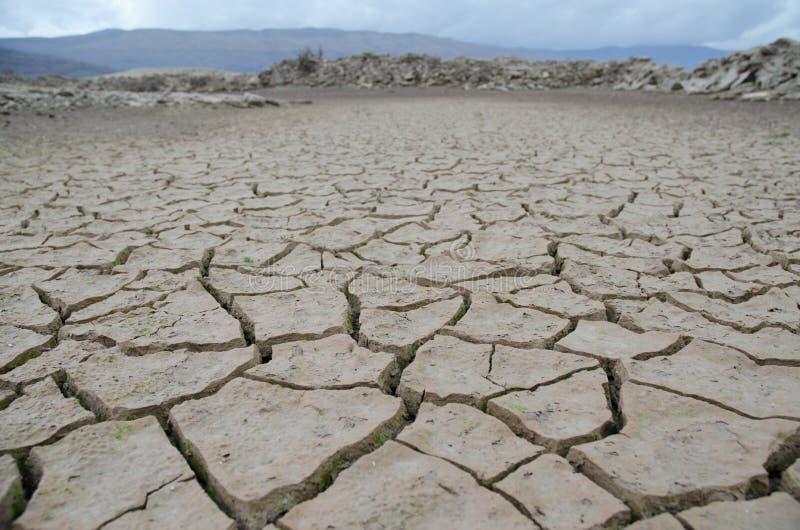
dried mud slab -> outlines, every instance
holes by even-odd
[[[489,396],[504,391],[503,387],[490,381],[487,377],[490,371],[491,345],[473,344],[448,336],[437,335],[418,350],[412,363],[403,371],[400,383],[397,389],[397,395],[402,397],[412,414],[423,400],[436,404],[455,403],[463,403],[477,406]]]
[[[448,335],[438,335],[418,350],[413,362],[404,370],[396,394],[402,397],[410,411],[414,412],[422,401],[438,404],[461,403],[483,408],[487,399],[512,389],[528,389],[566,377],[573,372],[598,366],[596,361],[550,350],[526,349],[470,343]]]
[[[66,368],[66,383],[75,395],[101,418],[114,419],[129,419],[150,413],[164,419],[169,408],[178,402],[210,393],[260,361],[260,355],[254,346],[219,352],[163,351],[151,353],[143,356],[127,356],[115,348],[97,353],[79,364]]]
[[[204,282],[214,296],[228,306],[232,304],[235,296],[251,296],[270,293],[278,291],[290,291],[304,287],[302,281],[296,278],[287,276],[266,276],[258,274],[247,274],[234,269],[212,268]]]
[[[611,360],[635,358],[646,358],[656,355],[663,355],[675,350],[681,343],[681,335],[673,333],[653,332],[635,333],[616,324],[603,321],[594,322],[590,321],[580,321],[574,331],[556,343],[555,349],[559,351],[585,355],[604,360]]]
[[[645,516],[665,511],[681,510],[693,505],[721,499],[736,499],[768,492],[768,469],[774,469],[783,458],[783,445],[797,443],[799,423],[780,419],[752,420],[710,404],[661,390],[626,382],[621,389],[621,403],[625,424],[620,433],[598,441],[571,447],[568,457],[584,474]]]
[[[720,338],[720,342],[744,352],[759,363],[770,364],[780,364],[800,366],[800,335],[778,328],[764,328],[752,334],[735,333],[726,335]]]
[[[684,530],[684,526],[672,515],[668,513],[663,513],[656,516],[638,521],[626,527],[626,530]]]
[[[63,381],[66,368],[81,363],[95,353],[107,348],[99,343],[80,341],[64,340],[60,342],[57,346],[40,354],[14,369],[0,376],[0,381],[17,389],[29,384],[34,383],[52,375],[56,381]]]
[[[545,348],[553,344],[557,339],[566,334],[570,324],[568,320],[528,308],[517,308],[509,304],[498,303],[492,296],[485,293],[476,293],[466,314],[456,325],[445,327],[442,332],[471,342],[503,345],[522,348]]]
[[[556,455],[547,454],[539,457],[532,462],[524,465],[493,486],[512,499],[526,511],[541,528],[556,530],[589,529],[623,524],[629,519],[630,511],[626,505],[582,475],[574,471],[568,461]]]
[[[792,495],[796,499],[800,502],[800,459],[798,459],[782,473],[781,487],[782,489]]]
[[[363,345],[375,351],[386,351],[396,354],[399,360],[406,362],[411,358],[416,347],[456,318],[464,302],[460,297],[431,303],[418,308],[405,311],[396,311],[368,308],[361,311],[360,315],[359,342]]]
[[[698,312],[709,320],[747,332],[752,332],[766,326],[779,326],[794,331],[800,330],[800,309],[795,301],[781,289],[775,288],[765,294],[755,296],[742,303],[732,303],[722,300],[710,298],[694,293],[674,293],[667,295],[668,300],[684,310]]]
[[[181,444],[207,477],[220,501],[241,525],[249,529],[259,529],[299,502],[306,500],[328,485],[339,469],[395,434],[403,424],[404,407],[400,400],[369,388],[342,390],[297,390],[262,382],[239,378],[230,382],[212,396],[185,402],[170,410],[170,423]]]
[[[603,387],[609,383],[605,373],[601,368],[588,371],[581,371],[552,384],[541,386],[532,391],[513,392],[490,400],[487,406],[487,412],[503,421],[519,435],[556,453],[564,454],[572,445],[598,439],[612,432],[614,427],[612,413],[606,402],[606,393]]]
[[[50,344],[54,342],[54,337],[50,335],[38,333],[30,330],[13,326],[0,324],[0,372],[4,372],[22,364],[26,361],[40,352]]]
[[[624,362],[621,377],[636,383],[649,385],[707,401],[744,415],[756,418],[781,417],[800,421],[800,395],[797,391],[800,386],[800,367],[776,366],[760,366],[738,351],[699,340],[696,340],[673,355],[642,361],[630,360]]]
[[[601,302],[573,292],[569,285],[565,282],[559,282],[554,284],[530,289],[524,289],[508,295],[499,295],[500,300],[519,307],[530,307],[547,313],[551,313],[563,318],[577,320],[606,320],[606,307]]]
[[[24,393],[4,409],[0,411],[0,454],[9,452],[17,454],[26,449],[36,445],[49,442],[78,427],[95,422],[95,415],[82,408],[77,399],[64,397],[54,381],[49,378],[24,388]]]
[[[328,528],[366,528],[372,526],[379,528],[457,528],[466,530],[492,528],[533,530],[536,526],[499,495],[482,487],[466,472],[441,459],[422,454],[390,440],[376,451],[361,458],[348,469],[342,472],[331,487],[313,499],[297,506],[280,520],[280,525],[291,530],[322,530]]]
[[[128,512],[103,527],[104,530],[156,530],[160,529],[225,530],[235,530],[236,526],[235,522],[224,514],[208,496],[194,479],[173,482],[149,494],[145,506],[139,509]]]
[[[420,407],[415,422],[403,430],[396,439],[421,452],[444,459],[471,473],[480,481],[486,483],[494,482],[512,468],[539,455],[544,449],[520,439],[502,422],[469,406],[453,403],[439,407],[424,402]]]
[[[255,296],[235,296],[231,311],[245,322],[245,327],[251,329],[258,345],[262,348],[283,342],[321,338],[328,335],[348,333],[350,309],[345,294],[331,289],[318,289],[314,288],[285,292],[278,292]]]
[[[518,390],[529,389],[564,378],[578,371],[598,367],[597,361],[576,355],[541,349],[522,349],[499,345],[494,347],[491,366],[487,379],[501,386],[506,390]]]
[[[376,387],[388,392],[390,381],[398,371],[394,354],[382,352],[374,352],[359,346],[349,335],[337,334],[319,340],[290,342],[273,346],[271,360],[267,363],[250,368],[246,373],[246,377],[299,389],[344,389],[360,386]]]
[[[157,290],[142,289],[140,290],[127,290],[123,289],[116,292],[107,298],[92,304],[82,309],[75,311],[68,316],[65,323],[69,325],[89,322],[114,313],[126,313],[138,308],[146,306],[151,306],[156,302],[163,300],[167,297],[168,293]]]
[[[15,460],[11,455],[4,455],[0,457],[0,527],[6,528],[10,528],[12,520],[22,512],[25,506],[25,493],[23,489],[21,476]]]
[[[800,527],[800,504],[786,493],[776,492],[768,496],[752,500],[732,502],[715,502],[701,507],[697,507],[681,512],[676,517],[695,530],[712,530],[722,528],[734,530],[747,530],[756,528],[787,529]]]
[[[382,309],[408,310],[418,308],[442,300],[454,298],[458,293],[454,289],[423,286],[391,274],[387,276],[383,276],[366,272],[354,279],[348,286],[349,293],[358,299],[361,309],[371,308]]]
[[[100,271],[88,269],[69,269],[55,278],[33,284],[34,289],[41,294],[43,298],[50,307],[59,311],[64,319],[73,312],[112,295],[119,290],[136,279],[136,274],[104,274]]]
[[[678,264],[693,272],[700,272],[711,270],[731,271],[735,272],[758,266],[768,266],[774,263],[773,257],[756,252],[750,245],[743,244],[738,246],[728,247],[700,247],[695,249],[689,259],[684,262],[678,262]]]
[[[60,338],[81,340],[90,339],[117,345],[124,351],[139,354],[171,349],[211,350],[222,351],[245,346],[239,322],[228,314],[198,282],[193,282],[184,290],[170,294],[163,302],[156,303],[153,307],[144,307],[125,313],[115,313],[86,324],[67,325],[60,329]]]
[[[609,298],[640,298],[644,296],[637,283],[638,274],[633,271],[612,267],[577,263],[568,259],[563,266],[560,277],[572,286],[576,292],[596,300],[605,300]]]
[[[41,301],[37,292],[29,286],[24,285],[12,287],[0,286],[0,325],[27,329],[42,334],[51,334],[57,331],[61,323],[59,314]]]
[[[170,443],[154,417],[147,417],[129,422],[109,421],[81,428],[54,444],[32,449],[30,459],[34,473],[39,479],[39,484],[22,516],[15,521],[15,528],[28,529],[98,528],[147,505],[149,495],[182,481],[193,479],[193,473],[178,451]],[[186,506],[190,514],[203,506],[199,503]]]

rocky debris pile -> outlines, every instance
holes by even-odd
[[[78,88],[102,90],[141,92],[198,92],[203,93],[226,92],[241,92],[259,88],[259,81],[256,73],[241,73],[210,69],[196,68],[142,68],[80,80],[77,84]]]
[[[170,92],[144,92],[113,90],[98,90],[69,86],[60,88],[31,86],[27,84],[15,83],[13,84],[0,84],[0,113],[9,113],[20,109],[29,108],[37,110],[62,110],[92,107],[141,107],[170,106],[190,104],[203,105],[219,105],[245,108],[269,105],[278,106],[276,102],[262,96],[250,93],[232,93]]]
[[[688,93],[727,93],[730,97],[740,96],[745,99],[767,99],[774,95],[800,98],[800,42],[787,39],[780,39],[768,45],[757,47],[744,51],[735,52],[723,58],[708,60],[693,71],[691,77],[682,83],[682,89]]]
[[[800,42],[780,38],[772,44],[730,54],[727,58],[708,60],[692,72],[668,65],[658,65],[648,58],[633,57],[623,61],[608,61],[602,62],[586,60],[551,61],[528,61],[511,57],[482,60],[461,57],[448,60],[426,55],[408,54],[398,57],[368,53],[326,61],[314,56],[282,61],[259,74],[260,83],[266,87],[290,85],[321,86],[345,86],[373,88],[412,86],[419,87],[441,86],[499,90],[552,89],[574,87],[605,87],[623,90],[679,91],[691,94],[701,93],[746,99],[800,98]]]
[[[323,60],[315,57],[310,62],[299,59],[285,60],[258,74],[261,84],[266,87],[289,85],[334,86],[351,86],[365,88],[408,86],[430,87],[439,86],[507,90],[610,86],[641,88],[648,86],[658,88],[669,88],[668,82],[681,76],[682,70],[676,67],[657,65],[647,58],[631,58],[624,61],[601,62],[585,60],[559,61],[528,61],[513,57],[479,60],[462,57],[446,60],[429,55],[409,54],[398,57],[366,53],[333,60]]]

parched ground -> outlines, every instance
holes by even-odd
[[[567,529],[632,526],[639,529],[800,528],[800,201],[800,104],[748,104],[664,95],[576,91],[512,94],[430,90],[391,93],[275,91],[277,99],[312,99],[314,104],[258,109],[205,108],[119,109],[2,116],[0,147],[0,525],[23,529],[168,528],[321,529]]]

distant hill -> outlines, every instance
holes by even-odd
[[[51,73],[52,58],[65,59],[116,71],[145,67],[201,67],[237,71],[259,71],[271,64],[295,56],[302,48],[322,49],[327,58],[337,58],[365,52],[396,54],[424,53],[447,58],[461,55],[474,58],[488,58],[513,55],[532,60],[574,58],[609,59],[624,59],[632,55],[649,55],[657,61],[692,68],[704,60],[725,55],[723,51],[697,46],[653,46],[556,51],[490,46],[412,33],[404,34],[308,28],[303,29],[280,29],[213,31],[185,31],[158,29],[119,30],[111,29],[83,35],[49,38],[24,38],[0,39],[0,47],[49,57],[40,61],[31,56],[28,67],[30,71]],[[88,67],[85,71],[74,76],[94,75]]]
[[[114,69],[55,56],[33,53],[29,53],[7,48],[0,48],[0,73],[11,71],[17,75],[32,77],[47,75],[59,75],[67,77],[86,77],[110,73]]]

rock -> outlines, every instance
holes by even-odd
[[[16,399],[0,412],[0,453],[18,453],[30,447],[52,441],[71,430],[94,422],[95,418],[92,413],[82,408],[77,399],[64,397],[55,382],[49,378],[24,388],[24,394]]]
[[[245,345],[239,322],[228,314],[198,282],[192,282],[187,289],[170,294],[164,301],[157,303],[152,307],[144,307],[125,313],[115,313],[86,324],[66,325],[60,331],[61,338],[102,340],[107,343],[118,345],[123,351],[142,354],[168,349],[179,349],[224,351]]]
[[[232,308],[232,313],[245,320],[245,326],[251,329],[258,345],[262,348],[283,342],[302,340],[317,339],[334,334],[348,333],[350,307],[344,294],[332,289],[318,289],[314,288],[252,296],[235,296]]]
[[[144,356],[127,356],[115,348],[96,353],[86,360],[65,369],[67,385],[81,401],[102,418],[115,419],[129,419],[149,414],[165,419],[170,407],[182,401],[207,395],[260,361],[260,356],[253,346],[220,352],[163,351],[151,353]]]
[[[245,528],[260,528],[294,505],[311,497],[328,485],[340,468],[395,434],[403,424],[404,408],[400,400],[370,388],[301,391],[267,383],[238,378],[230,382],[212,396],[185,402],[170,409],[170,423],[181,444],[208,476],[208,481],[221,502]]]
[[[4,372],[12,369],[24,363],[32,357],[34,357],[46,347],[54,342],[54,336],[39,333],[30,330],[9,325],[0,324],[0,372]]]
[[[550,530],[559,530],[586,529],[624,524],[630,518],[630,512],[627,506],[580,474],[575,472],[566,460],[556,455],[545,454],[532,462],[524,465],[496,484],[495,488],[514,499],[521,505],[540,527]]]
[[[564,454],[572,445],[598,439],[613,432],[614,425],[611,411],[606,402],[606,393],[604,389],[608,382],[605,372],[599,369],[575,373],[567,378],[548,385],[540,386],[532,391],[513,392],[490,400],[487,407],[487,412],[503,421],[519,435],[556,453]]]
[[[478,480],[485,483],[491,483],[522,462],[530,460],[541,453],[544,449],[529,443],[519,438],[504,424],[470,406],[452,403],[439,407],[424,402],[420,407],[415,422],[401,432],[397,440],[406,444],[421,452],[447,460],[475,475]]]
[[[280,525],[290,530],[323,529],[327,527],[342,528],[422,528],[457,528],[465,530],[475,530],[492,527],[511,530],[522,529],[533,530],[536,526],[499,495],[480,486],[470,475],[441,459],[421,454],[396,442],[389,441],[376,451],[361,458],[348,469],[342,472],[331,487],[313,499],[297,506],[280,520]]]
[[[360,386],[376,387],[388,392],[391,379],[396,375],[397,369],[394,355],[383,352],[374,352],[359,346],[349,335],[337,334],[319,340],[290,342],[273,346],[271,360],[267,363],[253,367],[246,372],[247,377],[299,389],[345,389]]]
[[[601,302],[573,292],[569,285],[565,282],[559,282],[554,284],[528,289],[520,290],[510,294],[500,294],[499,299],[518,307],[529,307],[567,319],[578,320],[606,320],[606,308]]]
[[[569,327],[569,321],[530,308],[516,308],[510,305],[496,302],[492,296],[485,293],[478,293],[474,295],[469,309],[456,325],[443,328],[441,332],[473,342],[497,344],[523,348],[545,348],[552,345],[555,341],[566,333]]]
[[[405,311],[396,311],[367,308],[362,310],[360,314],[359,343],[375,351],[385,351],[396,354],[400,361],[406,362],[411,358],[416,347],[456,318],[463,305],[463,300],[459,297],[432,303],[418,308]]]
[[[800,367],[760,366],[738,351],[699,340],[694,341],[673,355],[653,358],[647,361],[625,360],[621,376],[634,382],[668,390],[707,401],[746,416],[757,418],[778,417],[800,420],[800,395],[794,391],[800,384]]]
[[[53,376],[56,381],[63,381],[66,368],[77,365],[95,353],[105,349],[103,345],[93,342],[65,340],[52,349],[48,350],[29,360],[24,364],[0,376],[0,381],[19,389],[26,385],[39,381],[49,376]]]
[[[39,484],[22,516],[15,521],[15,528],[30,529],[97,528],[126,514],[146,506],[149,495],[182,481],[193,479],[193,473],[180,454],[171,444],[153,417],[147,417],[131,422],[105,422],[81,428],[54,444],[35,448],[31,451],[30,459],[35,475],[40,478]],[[202,508],[202,504],[191,504],[191,511]]]
[[[128,512],[103,527],[108,530],[151,530],[170,529],[179,530],[187,528],[202,530],[236,530],[236,524],[219,509],[193,478],[168,484],[148,495],[145,507]]]
[[[9,455],[4,455],[0,457],[0,526],[4,528],[11,528],[12,520],[18,516],[23,511],[26,502],[20,474],[14,458]]]
[[[728,502],[714,502],[705,506],[697,507],[681,512],[676,517],[695,530],[711,530],[721,528],[725,528],[733,530],[742,530],[758,528],[790,529],[800,527],[800,504],[784,492],[776,492],[766,497],[746,501]]]
[[[616,324],[602,321],[595,322],[587,321],[580,321],[574,331],[556,343],[555,350],[590,356],[601,360],[634,359],[644,359],[658,355],[665,355],[674,351],[683,343],[680,334],[657,332],[634,333]]]
[[[797,423],[783,419],[752,420],[707,403],[661,390],[627,382],[622,385],[620,403],[625,422],[621,432],[598,441],[571,447],[567,458],[596,483],[624,501],[637,512],[647,516],[666,511],[677,511],[702,503],[723,499],[739,499],[768,492],[768,470],[777,468],[783,457],[782,443],[790,445],[800,436]]]

